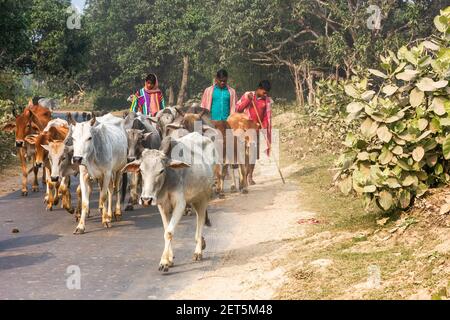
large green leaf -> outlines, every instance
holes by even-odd
[[[450,134],[446,136],[444,141],[443,144],[443,154],[445,159],[448,160],[450,159]]]

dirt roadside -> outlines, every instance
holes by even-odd
[[[220,262],[193,282],[193,284],[170,297],[173,299],[271,299],[279,287],[287,280],[286,275],[287,270],[278,262],[292,250],[291,240],[304,235],[305,227],[298,224],[297,220],[311,218],[314,214],[310,212],[302,211],[298,204],[299,189],[295,182],[288,177],[298,169],[295,165],[283,169],[283,173],[286,177],[286,184],[283,185],[273,164],[257,164],[256,185],[251,187],[248,195],[234,194],[227,194],[226,200],[217,200],[212,203],[211,208],[219,208],[230,216],[227,226],[218,226],[216,236],[221,237],[226,233],[232,233],[232,240],[227,247],[218,249],[215,253],[221,256]]]

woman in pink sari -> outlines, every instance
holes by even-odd
[[[162,93],[158,85],[158,80],[155,74],[150,74],[146,77],[144,87],[137,91],[132,97],[132,103],[129,111],[136,112],[140,112],[145,115],[155,116],[158,111],[165,108],[165,101]]]

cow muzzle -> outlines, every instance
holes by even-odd
[[[58,182],[59,178],[59,176],[51,176],[51,181],[54,182]]]
[[[40,168],[42,167],[42,162],[36,162],[35,165],[35,167]]]
[[[72,156],[72,162],[73,164],[77,164],[80,165],[82,161],[83,158],[78,156],[74,156],[73,158]]]
[[[144,207],[148,207],[152,205],[153,199],[154,198],[148,197],[141,197],[140,200],[142,206]]]
[[[20,148],[24,146],[24,142],[22,141],[17,141],[17,139],[15,143],[16,147]]]
[[[127,161],[128,163],[132,162],[136,160],[136,157],[127,157]]]

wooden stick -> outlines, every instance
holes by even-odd
[[[279,174],[283,183],[284,184],[285,184],[285,180],[280,169],[278,164],[275,158],[273,158],[273,156],[272,152],[269,152],[272,158],[272,159],[275,163]],[[257,116],[260,127],[263,129],[262,122],[261,120],[255,104],[253,98],[251,99],[252,105],[253,107]],[[271,148],[271,144],[270,144],[266,135],[266,134],[263,133],[264,138],[268,147]]]

